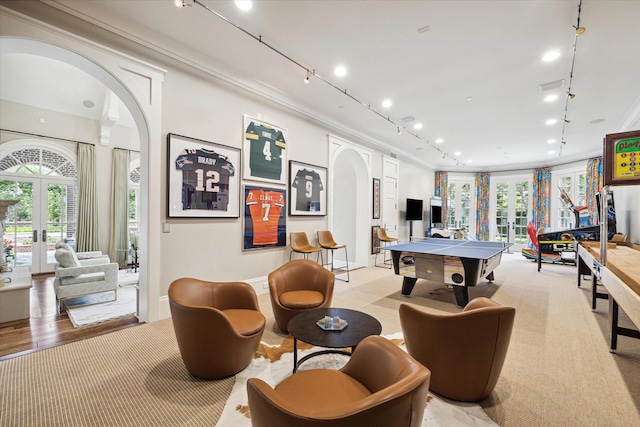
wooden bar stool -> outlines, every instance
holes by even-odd
[[[345,252],[346,270],[347,276],[346,280],[340,278],[336,275],[336,279],[345,281],[349,283],[349,270],[347,249],[345,244],[340,245],[336,243],[331,233],[328,229],[324,231],[318,231],[317,234],[318,238],[318,242],[321,248],[325,249],[331,252],[331,271],[334,272],[334,252],[335,250],[343,248]]]
[[[308,240],[306,233],[302,232],[290,232],[290,244],[292,252],[290,254],[290,261],[294,252],[301,253],[303,254],[305,259],[308,259],[309,253],[318,253],[316,262],[319,258],[322,265],[322,248],[311,245]]]
[[[388,245],[394,242],[398,242],[398,238],[388,236],[385,228],[380,227],[377,231],[378,237],[380,244],[379,249],[383,244]],[[376,253],[375,260],[375,266],[383,268],[392,268],[392,261],[391,256],[387,257],[387,250],[383,255],[383,264],[379,265],[377,262],[377,257],[378,253]]]

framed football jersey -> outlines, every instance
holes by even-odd
[[[196,218],[209,217],[239,218],[240,194],[240,150],[238,149],[209,142],[169,133],[167,137],[168,181],[168,217],[192,217]]]
[[[290,208],[289,215],[323,216],[327,214],[327,198],[326,194],[327,180],[327,169],[323,167],[297,162],[293,160],[289,162],[289,172],[290,176],[289,189],[290,199],[289,204]]]
[[[286,184],[286,159],[287,129],[244,115],[243,135],[244,173],[243,178],[246,180],[254,180],[280,184]]]
[[[286,190],[278,188],[258,187],[256,186],[244,185],[244,213],[243,250],[279,247],[286,247]]]

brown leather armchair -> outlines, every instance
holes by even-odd
[[[431,390],[440,395],[453,400],[472,402],[482,400],[491,394],[499,378],[509,345],[515,314],[515,308],[502,306],[487,298],[482,297],[471,300],[460,313],[440,315],[432,314],[417,309],[407,304],[402,304],[398,310],[407,350],[417,360],[432,371]]]
[[[258,378],[248,379],[247,387],[252,427],[290,426],[301,427],[313,426],[352,427],[417,427],[421,425],[429,387],[430,371],[393,343],[380,336],[369,336],[358,345],[347,364],[341,370],[318,369],[298,372],[286,378],[274,388]]]
[[[249,284],[240,282],[211,282],[190,278],[176,279],[170,286],[168,293],[173,324],[181,355],[188,371],[196,377],[207,379],[216,379],[230,376],[246,368],[253,358],[262,337],[266,323],[265,317],[260,311],[255,291]]]
[[[335,275],[313,260],[297,259],[288,262],[269,274],[268,279],[271,303],[277,326],[284,332],[288,332],[287,325],[292,318],[305,310],[329,307],[331,303],[335,279]]]

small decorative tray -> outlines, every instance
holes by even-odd
[[[345,319],[340,319],[339,323],[339,327],[334,327],[333,321],[332,323],[331,323],[327,326],[325,326],[325,319],[321,319],[315,323],[324,330],[338,330],[336,331],[342,330],[348,326],[348,324]]]

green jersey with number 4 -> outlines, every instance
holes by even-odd
[[[248,126],[245,132],[245,138],[250,141],[250,156],[249,163],[251,176],[275,180],[280,180],[282,172],[282,160],[283,152],[287,146],[282,132],[266,124],[260,124],[252,121]]]

